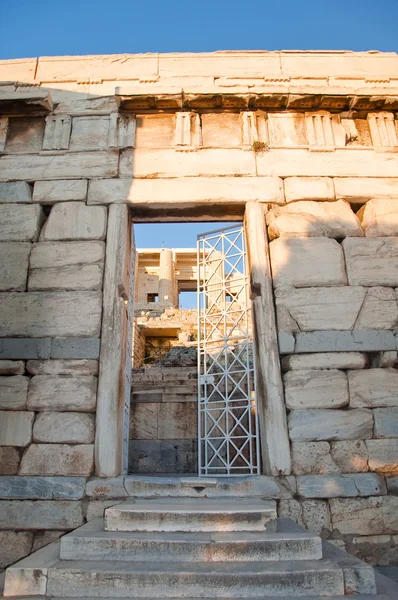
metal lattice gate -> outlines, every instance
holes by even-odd
[[[251,475],[259,473],[259,451],[254,352],[252,330],[251,308],[244,228],[240,225],[215,231],[198,236],[198,369],[199,476],[216,476]]]

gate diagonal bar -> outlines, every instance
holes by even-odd
[[[198,410],[199,436],[198,447],[199,476],[230,476],[257,475],[259,471],[259,448],[254,344],[252,330],[252,320],[244,226],[235,226],[199,235],[197,243],[198,277]]]

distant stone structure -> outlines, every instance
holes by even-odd
[[[132,223],[153,222],[231,221],[244,222],[256,353],[257,403],[252,412],[259,421],[260,473],[230,493],[262,496],[277,504],[278,516],[289,516],[323,538],[371,562],[385,564],[398,560],[398,389],[397,353],[398,307],[398,57],[396,53],[300,52],[295,51],[65,57],[0,61],[0,567],[4,567],[88,521],[129,496],[157,494],[200,494],[201,482],[144,482],[130,473],[193,473],[197,448],[197,370],[193,367],[143,368],[144,346],[133,355],[140,367],[131,393],[133,338],[166,326],[176,338],[186,330],[178,308],[178,289],[191,289],[196,276],[192,251],[157,249],[136,254]],[[28,592],[9,581],[6,595],[44,595],[47,588],[47,565],[43,571],[25,570]],[[234,487],[205,478],[203,485],[210,495]],[[155,262],[158,273],[140,270],[144,258]],[[229,347],[226,362],[236,357]]]

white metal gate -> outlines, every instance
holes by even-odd
[[[199,476],[216,476],[253,475],[259,473],[259,456],[258,425],[256,401],[255,365],[252,330],[251,303],[249,296],[249,277],[247,266],[244,228],[241,224],[198,236],[197,250],[198,254],[198,413],[199,433],[198,448]]]

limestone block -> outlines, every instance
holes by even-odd
[[[324,238],[280,238],[270,242],[270,254],[273,277],[273,282],[275,287],[290,285],[298,287],[333,286],[347,284],[343,253],[340,245],[335,240]]]
[[[29,360],[27,363],[26,368],[29,373],[33,375],[75,375],[79,376],[84,375],[98,375],[98,360],[82,359],[55,359],[53,360]]]
[[[19,375],[14,376],[4,376],[0,377],[0,409],[11,410],[20,410],[26,408],[29,381],[29,377]]]
[[[29,243],[5,242],[0,243],[0,255],[2,259],[0,263],[0,291],[26,291],[26,286],[27,275],[28,269],[29,257],[32,245]]]
[[[374,438],[398,438],[398,406],[391,408],[377,408],[373,410],[374,424]]]
[[[81,502],[73,501],[11,501],[0,501],[0,529],[13,529],[17,531],[27,529],[72,529],[80,526],[84,522]]]
[[[93,152],[71,152],[63,154],[21,155],[6,155],[0,158],[0,181],[14,180],[18,181],[33,180],[47,180],[67,178],[115,177],[118,172],[119,152],[114,150]]]
[[[308,498],[325,498],[367,496],[385,495],[387,492],[384,478],[372,473],[355,473],[357,474],[341,475],[332,474],[324,475],[309,475],[297,477],[298,494],[303,497]]]
[[[352,441],[348,440],[349,441],[339,441],[331,443],[331,455],[334,462],[338,467],[340,471],[344,473],[367,472],[368,470],[368,453],[365,441],[357,440]]]
[[[335,200],[333,179],[328,177],[287,177],[284,181],[284,185],[286,202],[294,202],[304,200],[327,201],[331,201]]]
[[[30,261],[30,269],[60,268],[70,266],[76,266],[86,264],[103,264],[105,252],[105,244],[101,241],[73,241],[69,242],[40,242],[33,245]]]
[[[377,439],[367,440],[366,443],[369,455],[369,470],[381,473],[391,473],[398,474],[398,439]]]
[[[358,218],[351,209],[350,205],[343,200],[332,202],[300,201],[274,208],[267,214],[267,221],[270,240],[280,237],[326,237],[338,239],[355,236],[363,236],[362,228]]]
[[[95,411],[96,401],[97,378],[92,376],[76,376],[36,375],[31,379],[28,396],[28,409],[39,411],[56,411],[61,412],[65,411],[90,412]]]
[[[397,177],[398,158],[396,154],[378,153],[361,149],[351,148],[348,153],[346,148],[338,148],[333,152],[326,152],[322,151],[308,152],[308,148],[272,148],[271,152],[256,153],[257,175],[266,176],[274,175],[284,177],[294,176],[339,177],[356,177],[360,178],[364,176],[379,177]],[[361,201],[360,196],[357,202]]]
[[[4,568],[29,554],[32,548],[33,537],[33,533],[25,532],[1,531],[0,534],[0,568]]]
[[[85,487],[86,479],[83,477],[51,477],[29,476],[22,477],[18,476],[2,477],[0,480],[0,498],[12,500],[25,500],[29,499],[34,500],[78,500],[83,498],[85,494]]]
[[[337,473],[341,471],[330,455],[330,444],[327,442],[300,442],[292,444],[292,460],[293,472],[297,475],[309,475],[314,474]]]
[[[283,499],[278,502],[278,517],[282,517],[291,519],[296,522],[300,525],[304,527],[305,526],[302,517],[302,503],[295,499],[289,499],[283,500]]]
[[[28,203],[32,202],[32,191],[30,186],[27,182],[23,181],[24,182],[8,182],[0,183],[0,203]]]
[[[398,305],[395,291],[391,288],[381,287],[373,287],[368,290],[366,296],[365,300],[361,309],[356,323],[355,328],[360,330],[373,329],[379,329],[392,330],[397,328],[398,324]]]
[[[381,352],[379,355],[378,361],[379,361],[377,366],[381,367],[382,368],[394,368],[398,361],[398,352],[396,351],[387,351],[385,352]]]
[[[396,343],[394,333],[389,331],[374,330],[362,331],[353,329],[353,331],[321,331],[297,333],[295,336],[295,343],[293,348],[289,348],[286,352],[292,352],[293,350],[298,353],[315,352],[323,352],[358,351],[377,352],[381,350],[391,350],[396,348]]]
[[[9,204],[0,204],[0,241],[13,241],[17,242],[24,241],[34,241],[38,238],[41,226],[44,221],[44,216],[43,209],[38,205],[20,204],[11,203]]]
[[[103,271],[103,265],[98,264],[86,265],[70,266],[59,268],[37,269],[30,271],[28,282],[28,291],[51,291],[68,290],[79,291],[90,290],[97,291],[102,289]]]
[[[66,180],[44,181],[36,181],[34,185],[33,194],[33,202],[37,202],[43,205],[50,205],[57,202],[76,201],[85,201],[87,193],[88,182],[84,179],[77,180]]]
[[[398,498],[393,496],[375,497],[353,499],[337,498],[330,499],[329,503],[331,512],[333,528],[337,530],[342,534],[371,535],[394,533],[398,530]]]
[[[22,459],[20,469],[20,475],[51,475],[74,476],[91,476],[94,466],[94,445],[87,444],[70,446],[66,444],[31,444],[25,453]]]
[[[17,448],[13,447],[0,447],[0,476],[13,475],[17,474],[18,470],[20,457]]]
[[[398,236],[398,195],[396,199],[380,198],[370,200],[358,211],[357,215],[361,223],[366,236],[369,237],[377,237]]]
[[[298,289],[287,287],[275,288],[275,298],[278,315],[278,329],[281,330],[281,325],[285,330],[296,331],[317,331],[348,330],[353,329],[366,294],[366,289],[358,286],[305,288]],[[281,275],[283,276],[284,267],[281,267]],[[281,311],[285,311],[281,318],[280,317]],[[290,271],[290,265],[285,268]]]
[[[387,178],[371,177],[345,177],[343,178],[335,178],[334,182],[336,198],[341,199],[345,199],[353,203],[364,202],[377,198],[395,199],[398,198],[398,178],[391,177]]]
[[[332,529],[330,513],[328,503],[322,500],[311,500],[302,500],[302,518],[304,526],[311,532],[317,535],[328,536]]]
[[[358,439],[366,439],[371,437],[373,426],[373,420],[371,411],[364,409],[351,410],[347,411],[335,410],[331,411],[318,409],[319,410],[295,410],[290,413],[288,419],[290,438],[293,442],[301,442],[310,441]]]
[[[91,150],[102,150],[108,146],[109,125],[110,121],[109,116],[82,116],[80,117],[73,117],[73,121],[69,149],[74,151]]]
[[[0,360],[0,375],[22,375],[25,370],[24,362],[22,361],[4,360]]]
[[[183,209],[198,203],[219,204],[241,203],[252,200],[284,204],[283,181],[277,177],[257,177],[247,178],[225,177],[201,177],[196,179],[193,187],[191,179],[186,177],[171,179],[103,179],[93,180],[89,182],[88,204],[99,204],[126,203],[132,205],[155,205],[162,197],[162,205],[169,204],[173,209],[177,206]]]
[[[19,411],[0,411],[0,446],[7,446],[22,447],[26,446],[31,442],[32,436],[32,427],[35,416],[33,412]]]
[[[286,407],[292,409],[340,408],[348,404],[349,400],[347,376],[344,372],[334,369],[328,370],[310,370],[290,371],[284,377]]]
[[[354,370],[348,372],[348,377],[350,396],[350,407],[354,408],[371,407],[369,408],[384,407],[391,407],[398,406],[398,371],[394,369],[369,369],[358,371]]]
[[[94,416],[90,414],[67,412],[69,413],[53,412],[44,412],[37,415],[33,429],[33,441],[41,443],[58,443],[81,444],[92,444],[94,440],[95,427],[94,422]]]
[[[104,499],[109,498],[123,498],[129,496],[124,485],[124,476],[114,478],[108,478],[94,479],[88,482],[86,486],[86,495],[97,499],[100,498]]]
[[[36,337],[99,337],[102,311],[102,294],[98,292],[30,292],[28,293],[0,293],[0,301],[2,308],[0,315],[0,337],[11,337],[15,336]]]
[[[40,235],[40,241],[59,240],[68,240],[89,239],[100,240],[105,239],[106,231],[107,209],[101,206],[96,207],[88,206],[81,202],[70,202],[68,203],[59,203],[53,206],[48,219]]]
[[[293,355],[283,357],[281,362],[283,371],[310,369],[363,369],[367,364],[367,359],[366,354],[358,352],[325,352],[320,353]]]
[[[170,149],[150,149],[142,148],[139,153],[129,149],[122,151],[119,169],[120,177],[153,178],[216,176],[233,176],[256,175],[255,153],[243,151],[239,149],[226,149],[216,148],[200,149],[194,152]]]
[[[346,238],[342,243],[345,257],[347,272],[349,285],[377,286],[389,286],[394,287],[398,286],[398,239],[385,237],[387,238],[370,239],[366,238],[362,239]]]

